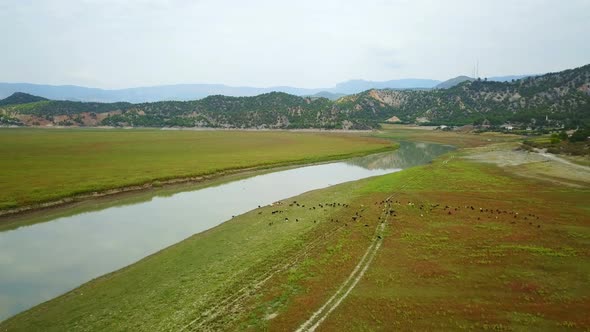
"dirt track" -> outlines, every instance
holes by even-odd
[[[534,178],[577,187],[590,183],[590,167],[576,164],[554,155],[543,152],[530,152],[521,150],[517,150],[515,144],[498,144],[494,145],[472,149],[469,154],[462,157],[464,158],[476,161],[495,164],[501,167],[510,169],[514,173],[524,177]]]

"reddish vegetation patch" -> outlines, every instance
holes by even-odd
[[[588,330],[590,327],[590,315],[586,314],[590,312],[590,297],[586,296],[582,298],[568,301],[563,301],[557,304],[549,302],[540,302],[531,303],[526,306],[525,307],[528,312],[535,313],[541,313],[545,319],[561,322],[562,327],[566,327],[563,325],[571,325],[581,330]],[[572,324],[563,324],[565,322],[569,322]]]
[[[440,276],[444,276],[448,274],[448,271],[439,264],[433,261],[416,261],[410,267],[411,271],[419,277],[424,278],[435,278]]]
[[[531,293],[532,293],[536,294],[541,288],[539,285],[533,282],[529,281],[511,281],[508,286],[512,292]]]

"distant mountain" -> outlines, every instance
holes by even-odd
[[[451,88],[460,83],[468,81],[472,81],[471,82],[475,81],[475,78],[467,76],[458,76],[447,80],[439,84],[434,87],[436,89],[446,89]],[[497,82],[506,82],[515,81],[523,78],[537,76],[539,75],[511,75],[509,76],[497,76],[487,77],[483,79],[485,80]]]
[[[0,100],[0,106],[3,105],[8,105],[32,103],[35,102],[48,100],[48,99],[41,97],[36,96],[25,93],[20,92],[16,92],[4,99]]]
[[[325,91],[322,91],[312,95],[309,95],[306,97],[325,98],[332,100],[336,100],[344,96],[345,96],[345,94],[335,93],[333,93]]]
[[[488,80],[500,82],[508,82],[513,80],[517,80],[529,77],[537,76],[539,75],[510,75],[508,76],[499,76],[489,77]]]
[[[446,89],[457,85],[463,82],[468,81],[474,81],[475,79],[471,77],[465,76],[459,76],[445,81],[435,86],[435,89]]]
[[[439,84],[434,87],[436,89],[447,89],[466,81],[474,81],[477,79],[467,76],[460,76],[450,79]],[[538,75],[512,75],[510,76],[499,76],[484,78],[484,80],[494,81],[499,82],[507,82],[524,78],[529,77],[536,76]]]
[[[399,79],[401,80],[378,81],[352,80],[337,84],[335,88],[326,90],[326,91],[334,93],[353,94],[372,89],[429,89],[434,87],[441,82],[437,80],[425,79]]]
[[[410,89],[414,88],[418,89],[431,88],[440,81],[429,80],[403,79],[380,82],[357,80],[340,83],[332,88],[318,88],[314,89],[279,86],[266,88],[248,87],[235,87],[219,84],[189,84],[169,85],[109,90],[105,89],[91,88],[69,85],[58,86],[23,83],[0,83],[0,99],[8,96],[15,92],[23,92],[55,100],[87,101],[92,102],[119,102],[123,101],[135,103],[173,100],[182,101],[200,99],[211,95],[240,96],[253,96],[273,92],[282,92],[299,96],[312,95],[322,92],[328,92],[333,94],[342,95],[356,93],[375,88]]]
[[[150,102],[168,100],[191,100],[203,98],[210,95],[245,96],[252,96],[272,91],[272,89],[247,87],[234,87],[218,84],[186,84],[145,87],[112,90],[66,85],[61,86],[30,84],[25,83],[0,83],[0,98],[7,96],[17,91],[24,92],[48,98],[54,100],[88,101],[91,102],[118,102],[122,101],[131,102]],[[303,93],[313,94],[322,90],[309,90],[303,89]]]
[[[128,102],[135,103],[165,101],[169,100],[182,101],[201,99],[212,95],[239,96],[253,96],[273,92],[281,92],[301,96],[309,96],[317,94],[332,99],[338,96],[353,94],[372,89],[400,89],[427,90],[433,88],[446,88],[453,86],[444,82],[428,79],[398,79],[400,80],[378,81],[352,80],[340,83],[331,88],[301,88],[285,86],[280,86],[264,88],[252,87],[236,87],[219,84],[184,84],[118,89],[106,89],[92,88],[70,85],[47,85],[23,83],[0,83],[0,98],[4,98],[16,92],[21,92],[54,100],[63,100],[97,102]],[[513,76],[493,77],[489,80],[506,81],[527,76]]]
[[[590,65],[577,68],[508,82],[500,82],[488,80],[466,80],[450,88],[426,90],[414,89],[373,89],[339,98],[335,101],[321,97],[302,97],[280,92],[265,93],[257,96],[239,97],[216,95],[193,101],[164,101],[149,103],[130,103],[124,102],[108,103],[46,100],[29,95],[17,94],[0,101],[0,125],[74,126],[192,127],[239,128],[318,128],[366,129],[379,127],[379,123],[394,118],[406,123],[461,125],[483,123],[497,125],[508,122],[528,125],[573,128],[580,126],[590,126]]]

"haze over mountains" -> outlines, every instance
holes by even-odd
[[[371,89],[341,97],[334,101],[326,98],[297,96],[283,92],[271,92],[258,95],[237,97],[217,95],[189,101],[163,101],[147,103],[133,103],[123,102],[107,103],[49,100],[24,93],[17,93],[6,99],[0,101],[0,125],[17,126],[90,126],[135,127],[184,127],[282,129],[309,128],[340,129],[364,129],[377,128],[381,122],[394,120],[406,123],[455,125],[519,123],[525,126],[564,126],[570,128],[589,125],[590,121],[590,64],[578,68],[506,82],[487,80],[466,80],[448,89]]]
[[[462,75],[445,81],[438,84],[433,88],[438,89],[445,89],[450,88],[456,85],[466,81],[474,81],[477,79],[472,77]],[[487,80],[499,82],[507,82],[533,76],[538,76],[536,75],[511,75],[507,76],[501,76],[486,78],[483,80]]]
[[[353,94],[372,89],[431,89],[447,82],[430,79],[400,79],[396,80],[382,81],[351,80],[337,84],[330,88],[301,88],[285,86],[279,86],[264,88],[243,86],[237,87],[220,84],[182,84],[120,89],[107,89],[93,88],[71,85],[50,85],[23,83],[0,83],[0,99],[5,98],[16,92],[22,92],[54,100],[62,100],[100,102],[129,102],[134,103],[164,101],[169,100],[183,101],[200,99],[213,95],[219,95],[239,97],[254,96],[271,92],[282,92],[299,96],[318,96],[334,100],[344,95]],[[503,81],[503,77],[493,78],[489,79]],[[451,87],[447,83],[444,87]]]

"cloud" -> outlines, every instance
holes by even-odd
[[[78,0],[44,1],[6,0],[0,3],[0,29],[4,45],[10,45],[0,55],[0,80],[61,84],[76,84],[106,87],[123,87],[178,83],[219,83],[256,86],[291,85],[306,87],[325,87],[352,78],[383,80],[410,77],[443,79],[469,73],[478,58],[481,72],[486,76],[553,71],[585,64],[590,58],[590,44],[580,40],[590,29],[590,1],[521,0],[443,1],[428,0],[320,1],[302,0],[298,1],[162,0]]]

